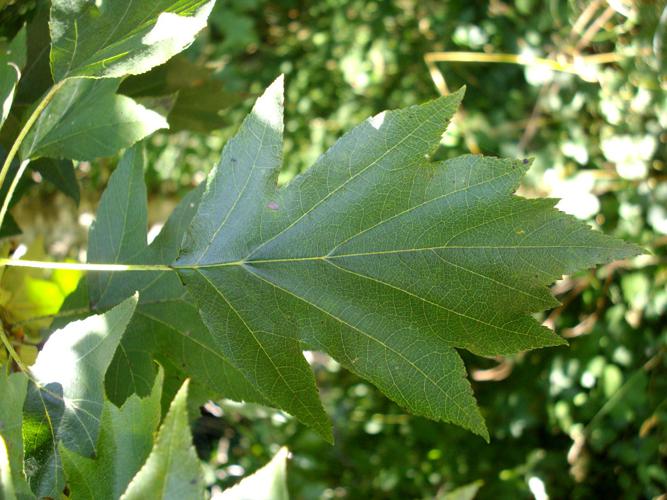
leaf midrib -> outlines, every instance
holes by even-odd
[[[278,258],[258,259],[244,259],[224,262],[204,264],[190,264],[178,265],[174,264],[169,266],[175,270],[196,270],[208,268],[214,268],[240,266],[256,264],[285,263],[296,263],[314,261],[328,261],[337,259],[383,255],[411,253],[448,249],[455,250],[469,250],[484,249],[488,250],[551,249],[609,249],[609,246],[593,245],[441,245],[437,246],[363,252],[359,252],[344,254]]]

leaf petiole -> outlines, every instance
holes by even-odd
[[[157,264],[148,265],[138,264],[111,264],[54,262],[29,260],[0,258],[0,266],[48,269],[71,270],[98,272],[113,272],[136,271],[170,271],[174,269],[170,266]]]

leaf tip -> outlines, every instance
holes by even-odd
[[[284,87],[285,75],[281,74],[276,78],[275,78],[271,84],[266,88],[264,95],[280,95],[281,99],[284,93]]]
[[[459,89],[452,93],[450,94],[453,96],[457,99],[459,103],[462,101],[467,91],[467,87],[468,86],[464,85],[459,88]]]

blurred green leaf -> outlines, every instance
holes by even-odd
[[[78,206],[80,201],[80,191],[78,182],[76,178],[74,163],[68,160],[56,160],[48,158],[40,158],[30,163],[31,169],[40,173],[42,177],[51,183],[63,193],[73,199]]]
[[[221,112],[241,102],[240,94],[226,90],[224,82],[213,77],[212,71],[203,66],[191,62],[183,56],[176,56],[166,63],[145,74],[131,77],[122,82],[119,92],[134,98],[175,95],[173,105],[168,112],[169,132],[185,130],[206,133],[217,130],[229,124]]]

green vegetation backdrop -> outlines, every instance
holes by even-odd
[[[150,218],[157,225],[185,191],[202,180],[258,94],[282,72],[286,77],[285,170],[278,181],[284,183],[309,165],[346,130],[379,110],[419,103],[466,84],[464,107],[445,137],[440,157],[476,152],[498,156],[536,158],[520,194],[563,198],[560,207],[602,230],[647,248],[651,254],[562,279],[553,288],[563,305],[541,318],[570,341],[570,347],[550,348],[508,358],[467,360],[476,394],[491,433],[491,445],[461,429],[406,414],[372,387],[317,352],[310,356],[328,414],[332,416],[336,443],[333,447],[286,415],[260,407],[223,401],[210,403],[193,426],[199,454],[206,461],[207,482],[214,491],[225,488],[269,461],[282,445],[294,455],[288,467],[289,490],[293,498],[471,498],[573,497],[656,498],[667,491],[667,193],[665,153],[667,114],[667,17],[665,0],[431,1],[305,1],[219,0],[209,20],[209,27],[185,53],[159,69],[123,82],[120,92],[169,111],[170,131],[154,133],[148,144]],[[76,165],[76,175],[82,186],[80,207],[54,190],[53,183],[78,201],[79,191],[66,182],[51,181],[36,168],[24,189],[32,192],[13,209],[32,256],[80,257],[90,216],[117,158]],[[41,298],[19,297],[31,307],[24,317],[53,313],[73,286],[69,277],[50,278],[51,288],[39,290]],[[11,39],[23,22],[39,15],[39,2],[0,1],[1,35]],[[55,201],[60,211],[43,214]],[[80,230],[63,229],[78,220]],[[1,287],[11,288],[6,274]]]

